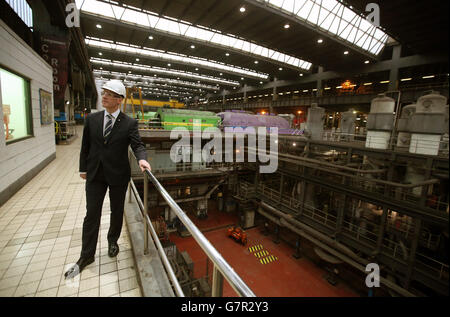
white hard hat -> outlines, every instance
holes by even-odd
[[[105,83],[102,87],[104,89],[106,89],[114,92],[124,97],[126,96],[126,89],[122,82],[123,81],[113,79]]]

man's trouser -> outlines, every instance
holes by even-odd
[[[91,182],[86,182],[86,207],[87,211],[83,222],[82,239],[82,246],[81,257],[89,258],[95,255],[98,238],[103,203],[107,188],[109,188],[110,206],[111,211],[110,220],[110,225],[107,237],[108,243],[115,243],[119,238],[123,222],[123,213],[125,197],[126,195],[127,185],[113,186],[108,185],[105,179],[102,165],[100,164],[95,177]]]

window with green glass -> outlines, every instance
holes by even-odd
[[[0,68],[0,76],[1,96],[4,128],[6,143],[10,143],[27,137],[32,136],[31,114],[30,91],[30,85],[29,81],[13,73],[2,68]]]

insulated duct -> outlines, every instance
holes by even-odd
[[[303,224],[292,218],[291,216],[278,211],[271,206],[263,202],[259,202],[259,204],[262,208],[258,208],[257,212],[281,227],[284,227],[301,236],[330,254],[359,270],[364,273],[366,273],[365,269],[368,261],[359,257],[345,246],[306,225]],[[415,297],[415,295],[413,294],[389,280],[380,276],[380,282],[388,288],[403,296],[410,297]],[[282,218],[279,219],[262,210],[263,208]]]

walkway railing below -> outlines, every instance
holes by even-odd
[[[148,182],[151,181],[159,194],[162,196],[169,206],[186,228],[214,265],[213,271],[212,288],[212,297],[221,297],[223,292],[223,278],[225,278],[238,296],[245,297],[257,297],[240,277],[194,224],[149,170],[144,170],[144,196],[142,202],[132,180],[130,183],[130,191],[134,191],[134,193],[144,217],[144,223],[145,241],[144,248],[146,253],[148,249],[148,232],[149,230],[154,240],[163,263],[172,282],[175,290],[178,296],[184,296],[184,295],[174,273],[167,257],[147,213],[148,209]],[[130,156],[130,165],[132,161],[137,162],[133,152],[129,150]]]

